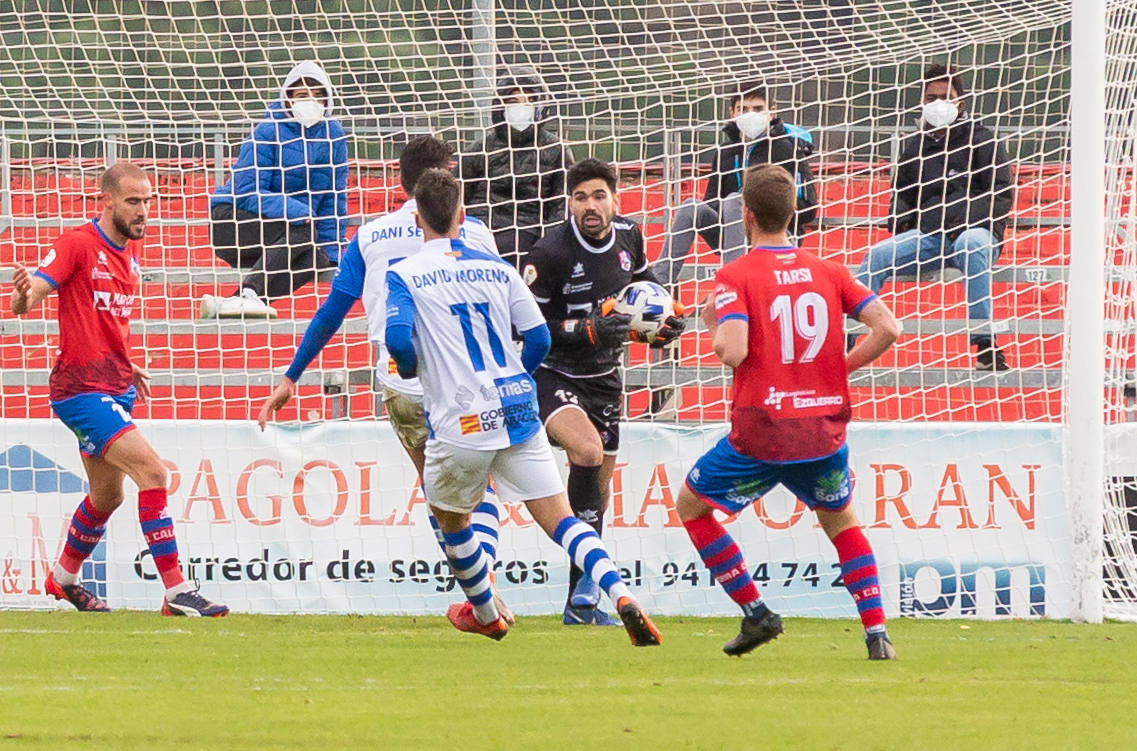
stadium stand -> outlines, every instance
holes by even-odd
[[[994,311],[1001,340],[1008,342],[1013,370],[998,374],[973,372],[967,346],[967,315],[962,286],[933,270],[923,279],[898,279],[884,290],[906,328],[897,348],[875,367],[854,379],[854,409],[857,419],[1015,420],[1060,420],[1062,308],[1069,249],[1069,174],[1061,165],[1025,165],[1016,169],[1016,200],[1011,229],[993,274]],[[143,417],[246,419],[287,365],[294,346],[328,288],[329,275],[278,306],[277,321],[198,321],[196,303],[202,293],[216,293],[236,280],[235,271],[217,265],[208,244],[208,196],[216,174],[205,163],[191,160],[152,161],[161,198],[145,242],[141,320],[135,322],[133,343],[154,376],[155,399],[136,413]],[[33,266],[62,227],[94,215],[98,161],[67,162],[38,160],[6,164],[0,216],[0,268],[15,262]],[[803,247],[855,268],[870,245],[885,235],[890,165],[886,163],[820,163],[821,223],[804,241]],[[300,397],[280,418],[300,420],[373,416],[376,406],[370,387],[372,354],[359,307],[301,383]],[[677,385],[681,393],[678,420],[715,420],[724,418],[727,375],[714,359],[704,331],[683,339],[678,360],[650,361],[645,347],[628,348],[629,415],[645,411],[651,386]],[[6,310],[0,314],[0,417],[50,417],[46,385],[58,332],[50,306],[31,320],[16,322]],[[658,258],[666,225],[669,190],[688,196],[702,191],[701,165],[691,165],[682,181],[666,180],[661,162],[621,164],[621,211],[642,222],[650,259]],[[397,207],[404,200],[393,161],[353,161],[348,210],[353,217],[377,215]],[[707,295],[719,258],[700,242],[685,272],[678,297],[689,305]]]

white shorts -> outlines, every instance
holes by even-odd
[[[543,430],[539,430],[534,436],[522,443],[496,450],[479,450],[462,447],[436,440],[426,442],[423,484],[428,503],[433,507],[457,513],[469,513],[483,500],[488,477],[492,474],[498,495],[504,500],[525,502],[564,493],[564,485],[550,445]]]

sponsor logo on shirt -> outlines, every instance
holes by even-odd
[[[478,433],[482,432],[482,425],[477,414],[460,416],[459,421],[460,431],[462,435],[466,435]]]
[[[114,316],[122,318],[129,318],[133,307],[135,296],[116,292],[93,290],[93,305],[95,310],[109,313]]]
[[[109,272],[103,270],[97,267],[92,267],[91,280],[113,280],[114,276]]]
[[[582,262],[577,262],[574,266],[571,273],[571,278],[578,278],[584,276],[584,268]]]
[[[99,250],[98,252],[97,263],[101,265],[108,265],[108,259],[104,250]]]
[[[495,379],[493,384],[502,406],[479,413],[482,432],[503,429],[507,430],[512,444],[522,437],[527,437],[527,430],[534,425],[540,425],[536,402],[535,385],[528,373]]]
[[[777,411],[783,410],[783,400],[790,399],[793,409],[805,409],[817,407],[838,406],[844,404],[845,398],[841,395],[816,395],[816,390],[788,391],[780,391],[774,387],[770,387],[768,397],[763,401],[764,406],[772,407]]]
[[[738,295],[736,291],[725,287],[720,286],[715,291],[715,309],[719,310],[734,302],[738,299]]]
[[[630,254],[625,250],[620,250],[618,255],[621,268],[625,271],[630,271],[632,267],[632,260]]]
[[[398,375],[397,365],[393,357],[389,357],[387,371],[388,375]]]
[[[497,396],[502,399],[510,397],[526,396],[532,393],[534,388],[533,381],[527,377],[519,377],[514,379],[500,379],[495,382]]]
[[[793,406],[798,409],[827,406],[840,406],[845,402],[844,397],[840,395],[818,396],[802,396],[794,395],[793,400]]]
[[[529,264],[524,267],[522,277],[527,286],[531,286],[538,278],[538,273],[536,268],[533,264]]]
[[[582,292],[586,292],[592,289],[594,283],[590,282],[576,284],[566,283],[563,287],[562,291],[565,296]]]

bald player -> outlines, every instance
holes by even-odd
[[[136,399],[146,400],[150,393],[148,372],[130,361],[129,323],[140,281],[137,256],[154,195],[151,182],[141,168],[121,161],[106,171],[101,180],[102,215],[61,235],[33,273],[18,265],[14,270],[10,309],[21,316],[39,306],[52,291],[58,293],[59,355],[48,382],[52,410],[76,435],[90,490],[72,516],[62,554],[44,584],[48,594],[85,612],[107,612],[107,604],[78,581],[82,564],[103,536],[106,522],[124,500],[124,477],[129,476],[139,488],[138,509],[142,532],[166,591],[161,612],[165,615],[220,617],[229,613],[226,606],[208,601],[185,579],[179,567],[177,543],[167,508],[167,477],[163,463],[132,421],[131,412]]]

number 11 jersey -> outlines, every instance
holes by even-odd
[[[845,359],[844,315],[854,316],[877,296],[853,278],[847,268],[793,247],[755,248],[741,258],[718,270],[713,303],[718,323],[736,319],[749,322],[748,355],[735,370],[730,442],[738,452],[767,462],[801,462],[829,456],[843,447],[851,410]]]
[[[441,239],[424,243],[420,252],[390,266],[386,276],[388,290],[386,315],[389,326],[410,324],[417,357],[429,438],[476,450],[502,449],[529,439],[542,428],[538,414],[535,382],[525,369],[512,339],[513,328],[522,333],[546,323],[536,302],[513,265],[496,256],[466,247],[462,241]]]

